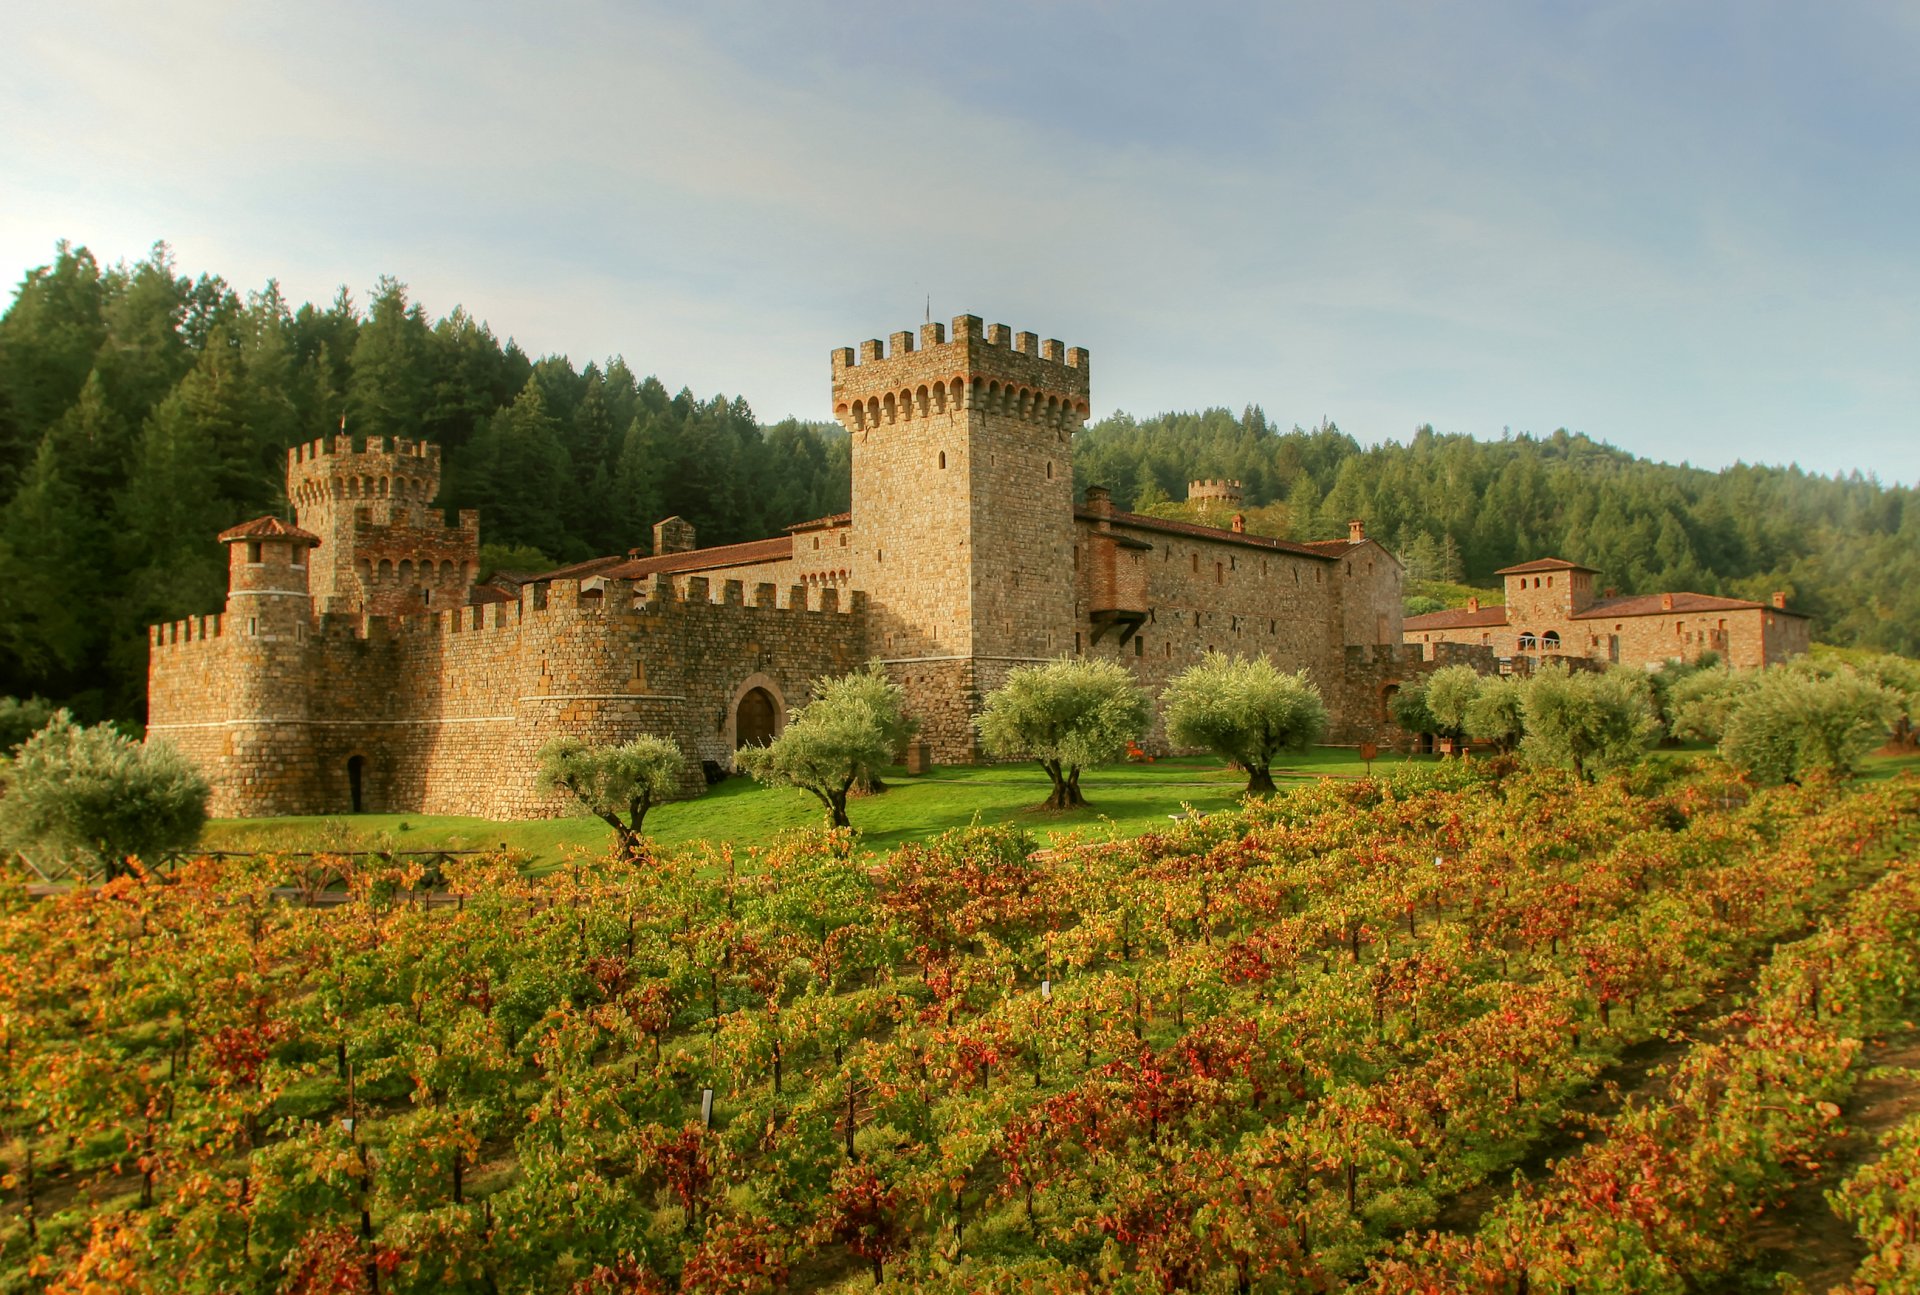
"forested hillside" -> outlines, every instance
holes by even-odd
[[[1342,536],[1349,518],[1364,518],[1371,534],[1397,549],[1418,578],[1492,583],[1491,572],[1519,561],[1551,554],[1601,568],[1601,582],[1629,593],[1681,589],[1762,599],[1779,589],[1815,616],[1816,639],[1920,656],[1920,505],[1911,486],[1887,486],[1859,475],[1833,479],[1789,468],[1740,465],[1718,472],[1653,462],[1566,431],[1487,442],[1422,428],[1406,443],[1386,442],[1367,449],[1332,425],[1281,433],[1256,406],[1237,417],[1224,409],[1139,420],[1117,414],[1076,437],[1076,478],[1110,486],[1118,506],[1140,509],[1183,496],[1189,478],[1241,479],[1248,511],[1282,502],[1280,529],[1302,540]]]
[[[457,308],[436,321],[394,280],[382,278],[364,308],[344,289],[327,305],[287,303],[274,283],[244,296],[218,277],[181,275],[162,246],[140,264],[104,267],[84,249],[62,247],[53,263],[26,275],[0,324],[0,695],[40,694],[71,702],[87,717],[138,718],[143,702],[146,624],[220,607],[225,591],[224,555],[212,536],[239,521],[284,507],[285,449],[301,441],[335,433],[426,438],[445,447],[444,506],[480,508],[488,546],[527,546],[558,562],[646,545],[652,523],[675,512],[694,522],[704,543],[761,537],[790,522],[846,508],[849,488],[847,441],[833,424],[760,426],[742,399],[672,391],[617,359],[578,370],[563,356],[536,360]]]
[[[393,279],[381,279],[363,306],[344,289],[327,305],[288,303],[274,284],[244,294],[217,276],[182,274],[163,246],[139,264],[104,266],[83,248],[62,247],[51,264],[26,274],[0,324],[0,693],[69,701],[87,718],[141,715],[147,624],[220,606],[225,560],[211,536],[248,516],[281,510],[286,447],[333,432],[421,437],[446,447],[444,507],[478,507],[489,546],[525,546],[556,562],[646,546],[653,521],[675,512],[695,523],[705,544],[748,539],[848,506],[848,442],[832,424],[759,424],[743,400],[677,393],[618,358],[577,369],[566,357],[533,358],[457,308],[436,320]],[[1123,507],[1181,498],[1189,477],[1239,477],[1248,502],[1301,538],[1343,534],[1348,517],[1362,517],[1425,577],[1479,579],[1515,560],[1551,553],[1592,563],[1624,591],[1676,587],[1757,596],[1782,588],[1817,616],[1816,635],[1830,641],[1920,654],[1920,516],[1911,489],[1748,466],[1717,473],[1654,463],[1567,433],[1489,443],[1422,431],[1409,443],[1364,448],[1333,426],[1280,433],[1257,408],[1135,420],[1120,414],[1085,430],[1076,449],[1078,484],[1108,484]]]

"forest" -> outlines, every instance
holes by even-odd
[[[652,522],[676,512],[695,524],[704,544],[751,539],[848,506],[849,444],[837,425],[788,420],[765,426],[741,398],[677,391],[618,356],[578,367],[565,356],[534,357],[458,307],[436,319],[393,277],[380,278],[363,304],[345,287],[328,304],[290,304],[275,283],[244,292],[215,274],[182,272],[163,243],[139,262],[105,265],[84,247],[62,243],[51,262],[24,275],[0,322],[0,695],[51,697],[90,719],[138,720],[143,708],[146,624],[218,608],[224,595],[224,563],[212,536],[245,518],[284,509],[285,449],[344,427],[355,436],[413,436],[445,447],[442,505],[482,510],[483,559],[519,566],[647,548]],[[1415,577],[1487,584],[1499,566],[1549,553],[1590,563],[1623,592],[1677,588],[1760,598],[1780,588],[1814,616],[1823,641],[1920,655],[1920,514],[1909,486],[1745,464],[1717,472],[1652,462],[1567,431],[1488,442],[1422,428],[1407,441],[1366,446],[1331,423],[1282,431],[1256,407],[1136,418],[1116,412],[1078,437],[1076,484],[1108,484],[1120,506],[1146,509],[1182,498],[1188,478],[1231,477],[1245,482],[1246,506],[1298,539],[1339,536],[1352,516],[1399,551]]]

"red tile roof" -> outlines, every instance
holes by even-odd
[[[851,512],[843,512],[793,524],[783,528],[788,534],[799,533],[819,529],[831,529],[851,524]]]
[[[1238,544],[1255,548],[1292,553],[1331,561],[1352,546],[1348,541],[1320,542],[1324,544],[1338,543],[1339,553],[1310,545],[1181,521],[1119,511],[1113,512],[1110,517],[1080,508],[1075,512],[1076,520],[1095,522],[1110,520],[1114,526],[1188,536],[1218,542]]]
[[[217,537],[220,542],[254,541],[268,539],[286,539],[317,545],[321,542],[318,536],[274,516],[264,516],[238,525],[222,532]]]
[[[627,557],[612,555],[585,560],[534,574],[524,575],[495,572],[494,579],[506,577],[518,584],[545,582],[557,579],[579,579],[607,573],[609,569],[629,561]]]
[[[1754,601],[1685,592],[1671,593],[1672,604],[1670,608],[1664,605],[1667,594],[1644,594],[1601,600],[1574,614],[1573,619],[1601,619],[1684,613],[1705,613],[1723,611],[1766,610],[1803,618],[1808,614]]]
[[[1500,575],[1568,570],[1598,573],[1598,569],[1586,566],[1558,558],[1542,558],[1498,570],[1493,574]]]
[[[680,573],[790,560],[793,555],[793,538],[789,535],[729,545],[627,560],[598,573],[614,578],[633,579],[659,573]]]
[[[1407,632],[1502,626],[1507,624],[1506,608],[1501,604],[1472,611],[1462,608],[1445,610],[1404,618],[1402,631]]]

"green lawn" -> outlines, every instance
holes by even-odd
[[[1045,773],[1034,764],[942,767],[916,778],[895,767],[885,775],[889,791],[851,801],[848,814],[862,834],[862,849],[876,853],[968,823],[1018,822],[1045,843],[1072,834],[1129,836],[1164,825],[1185,807],[1206,812],[1236,805],[1245,778],[1211,758],[1181,758],[1095,769],[1082,776],[1088,807],[1059,814],[1040,808],[1050,789]],[[402,849],[507,848],[526,855],[536,868],[561,862],[570,846],[601,850],[611,835],[603,823],[588,817],[506,822],[455,816],[371,814],[344,817],[217,820],[207,825],[200,844],[209,849],[397,848]],[[817,800],[794,789],[768,789],[740,776],[722,782],[697,799],[661,806],[646,819],[649,835],[665,845],[704,840],[756,845],[792,828],[821,825],[824,816]],[[1352,749],[1322,747],[1275,768],[1276,779],[1361,775],[1366,769]],[[1395,754],[1374,762],[1382,771],[1407,759]]]

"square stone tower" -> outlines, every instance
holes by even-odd
[[[981,699],[1014,667],[1070,653],[1075,645],[1072,437],[1090,415],[1089,354],[964,314],[954,319],[951,340],[941,323],[892,334],[885,348],[878,339],[831,353],[835,415],[852,437],[852,583],[868,592],[871,648],[906,689],[938,760],[964,760],[975,752],[971,718]]]

